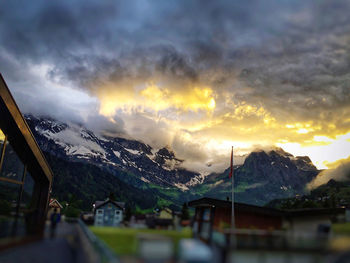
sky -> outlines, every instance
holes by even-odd
[[[144,141],[156,149],[168,145],[188,168],[200,171],[213,171],[227,167],[232,145],[236,156],[244,155],[255,149],[277,146],[295,155],[308,155],[319,169],[334,168],[335,164],[349,162],[350,152],[350,24],[350,1],[319,0],[315,1],[302,0],[200,1],[175,0],[97,1],[44,0],[40,1],[8,1],[0,5],[0,70],[23,113],[53,116],[59,120],[83,123],[90,129],[107,135],[129,137]]]

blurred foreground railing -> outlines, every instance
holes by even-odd
[[[305,262],[309,263],[320,262],[332,262],[328,256],[332,254],[329,248],[329,242],[330,238],[328,235],[303,233],[292,233],[285,231],[278,231],[242,229],[232,230],[228,229],[221,232],[217,231],[213,231],[212,236],[212,242],[217,246],[221,248],[222,258],[224,263],[233,262],[279,262],[294,263]]]
[[[254,230],[246,229],[239,229],[235,230],[226,230],[222,232],[213,231],[213,241],[218,242],[226,246],[233,247],[232,240],[236,241],[234,245],[236,248],[247,249],[261,249],[284,250],[324,250],[328,248],[328,243],[330,238],[329,235],[321,234],[300,233],[298,234],[294,233],[292,234],[285,231]]]
[[[91,262],[108,263],[119,263],[119,261],[117,257],[111,249],[101,240],[94,235],[80,219],[77,220],[77,221],[82,232],[81,234],[82,234],[87,238],[84,240],[82,240],[82,246],[85,246],[85,252],[90,253],[90,257]],[[90,245],[91,249],[88,248]],[[93,251],[90,250],[93,249]]]

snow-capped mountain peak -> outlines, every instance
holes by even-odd
[[[102,168],[112,172],[117,169],[129,171],[139,177],[141,181],[152,183],[163,186],[174,186],[186,191],[188,187],[194,185],[203,181],[203,177],[198,173],[181,168],[182,160],[176,158],[175,153],[165,147],[156,151],[150,146],[139,141],[130,139],[99,136],[88,130],[84,126],[71,123],[65,123],[44,117],[29,116],[25,116],[39,144],[43,150],[62,158],[74,161],[80,161],[92,163]]]

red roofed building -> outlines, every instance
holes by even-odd
[[[320,226],[331,225],[332,218],[345,218],[345,208],[329,208],[289,210],[287,211],[234,202],[235,216],[235,228],[239,230],[246,229],[246,230],[281,231],[291,234],[316,234],[320,230]],[[204,240],[211,241],[213,231],[217,231],[221,232],[230,228],[231,222],[231,201],[227,201],[210,198],[203,198],[189,202],[189,206],[196,208],[193,228],[195,234]]]
[[[63,207],[58,201],[57,199],[51,198],[49,202],[49,207],[47,216],[48,220],[51,216],[51,215],[54,211],[56,208],[56,212],[59,214],[61,214],[61,210]]]

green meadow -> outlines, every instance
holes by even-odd
[[[332,224],[332,229],[335,234],[344,235],[350,235],[350,223],[334,223],[336,224]]]
[[[97,227],[93,226],[89,228],[96,236],[102,240],[118,255],[135,255],[137,252],[137,245],[138,247],[137,239],[137,235],[143,233],[151,234],[160,235],[170,238],[174,241],[175,249],[177,248],[178,241],[183,238],[188,238],[192,237],[192,230],[189,228],[185,228],[181,231],[169,230],[145,229],[120,228],[112,227]]]

